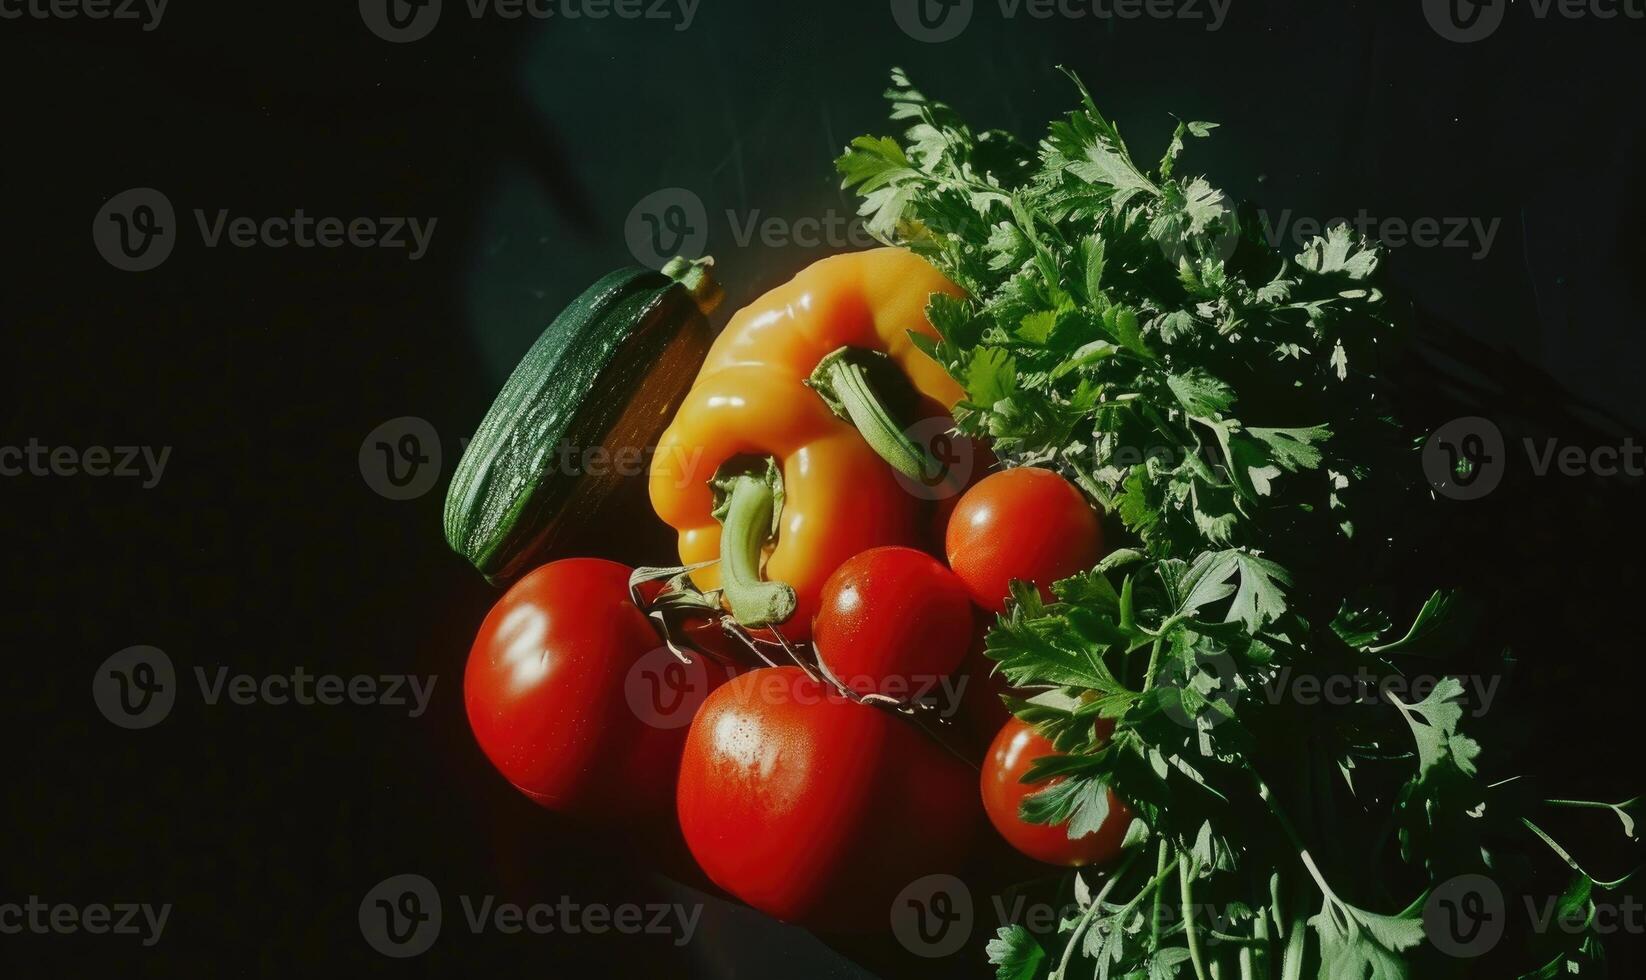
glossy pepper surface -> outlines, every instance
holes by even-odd
[[[910,330],[937,337],[924,312],[932,293],[959,295],[960,290],[918,256],[900,249],[883,248],[822,259],[734,315],[713,345],[690,392],[657,446],[650,475],[650,496],[657,514],[678,531],[681,563],[688,565],[722,557],[722,523],[716,516],[715,474],[740,460],[769,460],[781,484],[771,509],[753,515],[771,524],[749,562],[755,575],[792,587],[795,611],[780,622],[786,635],[805,638],[825,580],[845,559],[874,546],[923,544],[931,498],[898,474],[866,440],[863,433],[809,383],[825,359],[846,349],[899,372],[915,395],[914,422],[946,416],[963,395],[959,386],[909,339]],[[721,586],[724,563],[694,573],[695,584],[707,591]]]

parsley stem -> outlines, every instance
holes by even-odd
[[[1271,956],[1269,911],[1260,907],[1254,919],[1252,929],[1252,938],[1254,946],[1252,957],[1252,969],[1254,974],[1260,967],[1266,977],[1271,973]]]
[[[1144,678],[1142,691],[1145,695],[1152,689],[1158,668],[1164,637],[1164,629],[1153,641],[1145,678]]]
[[[1116,872],[1102,890],[1093,899],[1072,931],[1056,972],[1052,975],[1051,980],[1067,980],[1067,970],[1075,950],[1080,943],[1083,935],[1109,892],[1129,870],[1141,852],[1134,852]],[[1144,885],[1134,897],[1114,917],[1117,922],[1122,923],[1133,913],[1142,900],[1150,895],[1165,879],[1173,869],[1169,866]]]
[[[1299,907],[1291,917],[1287,945],[1283,955],[1282,970],[1282,980],[1301,980],[1304,965],[1307,923],[1303,908]]]
[[[1339,900],[1324,878],[1308,848],[1301,839],[1292,823],[1275,800],[1269,786],[1253,771],[1253,777],[1257,783],[1260,797],[1267,805],[1296,851],[1302,862],[1324,897],[1334,904],[1341,904]]]
[[[1242,936],[1226,933],[1214,928],[1207,928],[1204,934],[1222,943],[1226,943],[1237,946],[1253,946],[1256,941],[1251,937]]]
[[[1163,894],[1157,889],[1153,901],[1153,907],[1150,922],[1150,953],[1158,950],[1161,930],[1161,910],[1163,902]],[[1171,844],[1163,837],[1159,844],[1157,856],[1156,875],[1161,874],[1165,869],[1171,850]]]
[[[1184,919],[1186,938],[1191,960],[1198,980],[1206,980],[1207,976],[1205,960],[1198,931],[1195,922],[1196,911],[1193,901],[1192,880],[1198,869],[1191,867],[1189,863],[1179,859],[1177,863],[1179,877],[1180,895]]]
[[[1262,944],[1266,930],[1266,924],[1261,910],[1253,922],[1253,935],[1250,946],[1242,946],[1237,954],[1241,980],[1255,980],[1257,966],[1260,961],[1264,951]]]
[[[1642,797],[1637,796],[1629,800],[1618,803],[1608,803],[1600,801],[1595,801],[1560,799],[1547,799],[1543,801],[1547,806],[1569,808],[1581,808],[1604,809],[1616,811],[1629,809],[1637,805]]]
[[[1616,889],[1626,883],[1646,866],[1640,865],[1622,876],[1612,880],[1600,879],[1586,871],[1569,852],[1550,835],[1529,819],[1521,815],[1519,822],[1539,838],[1566,864],[1572,869],[1590,880],[1595,885],[1604,889]]]

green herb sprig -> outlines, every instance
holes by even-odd
[[[1041,760],[1026,778],[1065,777],[1024,802],[1023,817],[1085,834],[1108,816],[1110,787],[1139,815],[1127,843],[1135,850],[1094,897],[1079,878],[1080,911],[1047,936],[1003,926],[986,951],[1001,980],[1209,977],[1430,978],[1463,968],[1425,942],[1424,905],[1462,874],[1502,875],[1499,841],[1545,846],[1572,874],[1561,908],[1594,909],[1595,893],[1627,881],[1594,879],[1533,819],[1539,806],[1610,807],[1633,838],[1633,800],[1612,804],[1528,798],[1515,781],[1487,782],[1480,769],[1482,747],[1463,730],[1469,700],[1460,681],[1446,676],[1424,693],[1324,705],[1286,695],[1298,679],[1397,678],[1444,650],[1453,594],[1438,590],[1402,617],[1379,607],[1382,590],[1344,562],[1362,525],[1423,496],[1412,435],[1401,428],[1379,370],[1401,339],[1399,314],[1379,286],[1380,251],[1341,225],[1289,256],[1270,245],[1254,212],[1236,208],[1203,177],[1179,175],[1183,153],[1216,125],[1180,121],[1159,163],[1145,170],[1072,73],[1081,102],[1031,149],[1006,132],[974,130],[895,70],[888,94],[902,137],[858,137],[836,164],[876,238],[920,252],[968,292],[965,299],[935,296],[927,312],[941,340],[914,339],[966,389],[954,419],[960,432],[988,437],[1005,465],[1043,465],[1064,472],[1118,520],[1129,540],[1094,569],[1056,584],[1053,603],[1023,587],[988,637],[988,654],[1023,698],[1009,701],[1015,714],[1038,725],[1063,754]],[[1523,974],[1538,977],[1593,972],[1604,960],[1591,917],[1589,929],[1539,937]],[[1112,741],[1093,736],[1098,718],[1117,722]]]

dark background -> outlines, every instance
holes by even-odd
[[[1033,136],[1074,98],[1056,63],[1077,69],[1144,159],[1153,159],[1178,115],[1225,125],[1186,159],[1233,195],[1303,216],[1502,219],[1492,249],[1398,247],[1391,276],[1433,320],[1518,356],[1583,400],[1640,425],[1646,151],[1638,66],[1646,31],[1641,20],[1540,20],[1517,4],[1496,36],[1468,46],[1440,38],[1416,4],[1235,1],[1220,32],[1193,22],[1005,18],[986,0],[960,39],[925,45],[899,31],[885,2],[806,4],[703,0],[688,31],[658,21],[475,20],[454,0],[428,38],[397,46],[372,35],[353,5],[172,2],[156,31],[123,21],[0,20],[4,195],[0,444],[172,446],[164,480],[0,477],[8,706],[0,901],[174,903],[158,947],[115,936],[0,936],[8,975],[286,975],[315,970],[429,975],[508,974],[859,977],[871,974],[808,936],[713,902],[689,947],[658,938],[468,935],[455,895],[592,903],[698,900],[509,790],[472,745],[458,693],[468,641],[495,594],[444,546],[439,526],[445,475],[516,357],[557,310],[601,273],[631,262],[623,231],[634,203],[662,188],[688,187],[702,199],[731,310],[835,247],[739,245],[724,212],[794,219],[852,213],[829,162],[852,135],[891,132],[880,93],[894,63],[975,122]],[[1534,704],[1526,758],[1556,772],[1551,795],[1579,795],[1636,775],[1631,666],[1640,649],[1625,583],[1639,579],[1640,501],[1632,483],[1568,526],[1567,487],[1539,485],[1525,511],[1503,498],[1478,537],[1436,546],[1471,561],[1500,538],[1533,539],[1533,553],[1497,554],[1538,591],[1518,598],[1551,626],[1495,625],[1523,640],[1520,657],[1563,664],[1561,697]],[[417,720],[389,707],[206,706],[193,688],[192,669],[288,673],[299,664],[310,673],[439,675],[430,711]],[[438,218],[429,253],[413,263],[402,249],[204,248],[191,211]],[[446,927],[434,950],[411,962],[383,959],[361,940],[355,909],[373,883],[406,871],[427,875],[446,895]],[[122,732],[98,714],[88,691],[95,666],[134,643],[164,648],[185,678],[177,709],[156,729]],[[113,269],[92,246],[92,217],[116,192],[145,185],[164,191],[180,213],[179,245],[162,267],[138,274]],[[428,420],[444,449],[440,488],[412,501],[385,500],[364,479],[357,457],[368,431],[402,415]],[[599,548],[631,561],[667,559],[667,538],[640,521]],[[907,975],[917,966],[873,944],[849,952],[883,976]]]

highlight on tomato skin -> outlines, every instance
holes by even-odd
[[[971,768],[925,733],[894,712],[854,701],[792,666],[752,670],[726,683],[707,697],[693,722],[682,759],[678,791],[678,819],[687,844],[702,870],[715,884],[747,904],[780,920],[830,932],[884,931],[893,900],[909,883],[929,874],[960,874],[973,853],[984,821]]]
[[[985,760],[980,781],[983,806],[992,824],[1008,843],[1025,855],[1048,864],[1077,867],[1110,865],[1119,857],[1133,814],[1112,790],[1108,790],[1109,814],[1096,831],[1072,840],[1065,825],[1031,824],[1020,817],[1022,800],[1062,781],[1063,776],[1028,784],[1021,781],[1036,759],[1057,754],[1054,744],[1030,724],[1014,717],[1000,729]],[[1099,722],[1098,733],[1104,741],[1112,731],[1113,722]]]
[[[904,701],[932,690],[962,665],[972,639],[974,617],[966,585],[941,562],[916,548],[890,546],[867,550],[846,561],[826,581],[812,633],[818,657],[837,681],[860,694],[878,694]]]
[[[1012,579],[1033,582],[1048,601],[1052,598],[1051,583],[1094,567],[1104,554],[1104,536],[1099,515],[1078,488],[1056,472],[1036,467],[1019,467],[991,474],[964,493],[950,518],[945,535],[945,549],[950,567],[966,584],[976,605],[988,612],[1004,614]]]
[[[671,815],[675,780],[688,718],[649,713],[636,708],[637,667],[646,658],[660,659],[661,640],[628,593],[629,567],[599,559],[564,559],[541,566],[520,579],[496,603],[478,630],[464,673],[464,705],[475,739],[489,760],[513,786],[545,808],[603,822],[666,825]],[[710,688],[725,679],[724,671],[704,670],[697,677],[698,686]],[[676,710],[691,710],[684,702]]]

